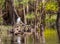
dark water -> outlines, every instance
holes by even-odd
[[[0,26],[0,44],[11,44],[11,35],[8,34],[10,33],[6,31],[12,28],[9,26]],[[58,42],[58,38],[57,35],[58,37],[56,30],[46,30],[45,32],[45,36],[46,44],[59,44]],[[32,38],[35,38],[30,36],[27,38],[27,42],[24,44],[40,44],[40,41],[39,40],[35,40]]]

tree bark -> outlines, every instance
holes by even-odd
[[[11,25],[13,25],[16,21],[17,16],[14,6],[14,0],[5,0],[5,12],[7,12],[3,17],[5,23]]]
[[[59,9],[58,8],[57,16],[56,23],[57,31],[59,39],[60,42],[60,1],[58,0],[57,0]]]
[[[27,24],[26,20],[26,16],[25,7],[23,3],[23,7],[24,19],[24,23]]]
[[[45,0],[42,0],[43,6],[42,4],[41,11],[41,19],[40,28],[40,32],[41,44],[45,44],[45,39],[44,35],[45,25],[45,7],[44,6]]]

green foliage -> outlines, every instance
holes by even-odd
[[[48,0],[50,1],[46,2],[44,6],[45,6],[45,10],[47,11],[51,11],[55,12],[58,11],[58,5],[56,1],[54,0]],[[38,7],[39,10],[40,8],[40,11],[43,5],[43,3],[41,2]]]
[[[49,15],[47,15],[45,21],[51,23],[55,22],[56,20],[56,15],[52,15],[49,19]]]
[[[44,33],[45,35],[46,44],[59,44],[58,41],[57,31],[54,29],[46,29]]]
[[[45,8],[47,11],[52,11],[56,12],[58,10],[58,6],[56,1],[53,0],[53,1],[46,2],[48,3],[46,5]]]
[[[26,17],[28,19],[34,19],[35,17],[34,13],[30,13],[32,14],[27,14]]]
[[[42,3],[39,3],[38,9],[40,9],[41,11]]]
[[[19,4],[18,0],[14,0],[14,4],[17,8],[19,5]]]
[[[20,3],[24,5],[25,7],[27,3],[28,5],[29,0],[22,0]]]
[[[0,8],[3,9],[4,4],[5,0],[0,0]]]
[[[0,6],[3,5],[3,4],[5,0],[0,0],[0,4],[2,4]]]
[[[30,0],[21,0],[23,1],[14,0],[14,4],[16,7],[20,6],[18,5],[21,4],[25,6],[27,6],[27,5],[29,1]]]
[[[3,23],[3,19],[4,18],[0,17],[0,23]]]

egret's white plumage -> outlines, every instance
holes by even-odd
[[[19,16],[17,19],[17,24],[19,24],[21,22],[21,18]]]

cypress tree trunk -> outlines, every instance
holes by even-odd
[[[57,29],[58,36],[59,38],[59,42],[60,40],[60,11],[57,15],[56,25]]]
[[[60,41],[60,0],[57,0],[59,9],[58,8],[57,16],[56,23],[57,31],[59,39],[59,43]]]
[[[43,4],[41,8],[41,21],[40,28],[40,32],[41,44],[45,44],[45,39],[44,35],[45,25],[45,7],[44,6],[45,0],[40,1],[43,3]]]
[[[23,3],[23,7],[24,19],[24,23],[27,24],[26,20],[26,16],[25,7]]]
[[[27,1],[26,11],[26,15],[30,14],[29,13],[29,3]],[[28,24],[27,20],[29,19],[26,19],[26,24]]]
[[[11,25],[13,25],[15,22],[17,17],[14,7],[14,0],[5,0],[5,12],[7,12],[3,17],[5,23]]]

